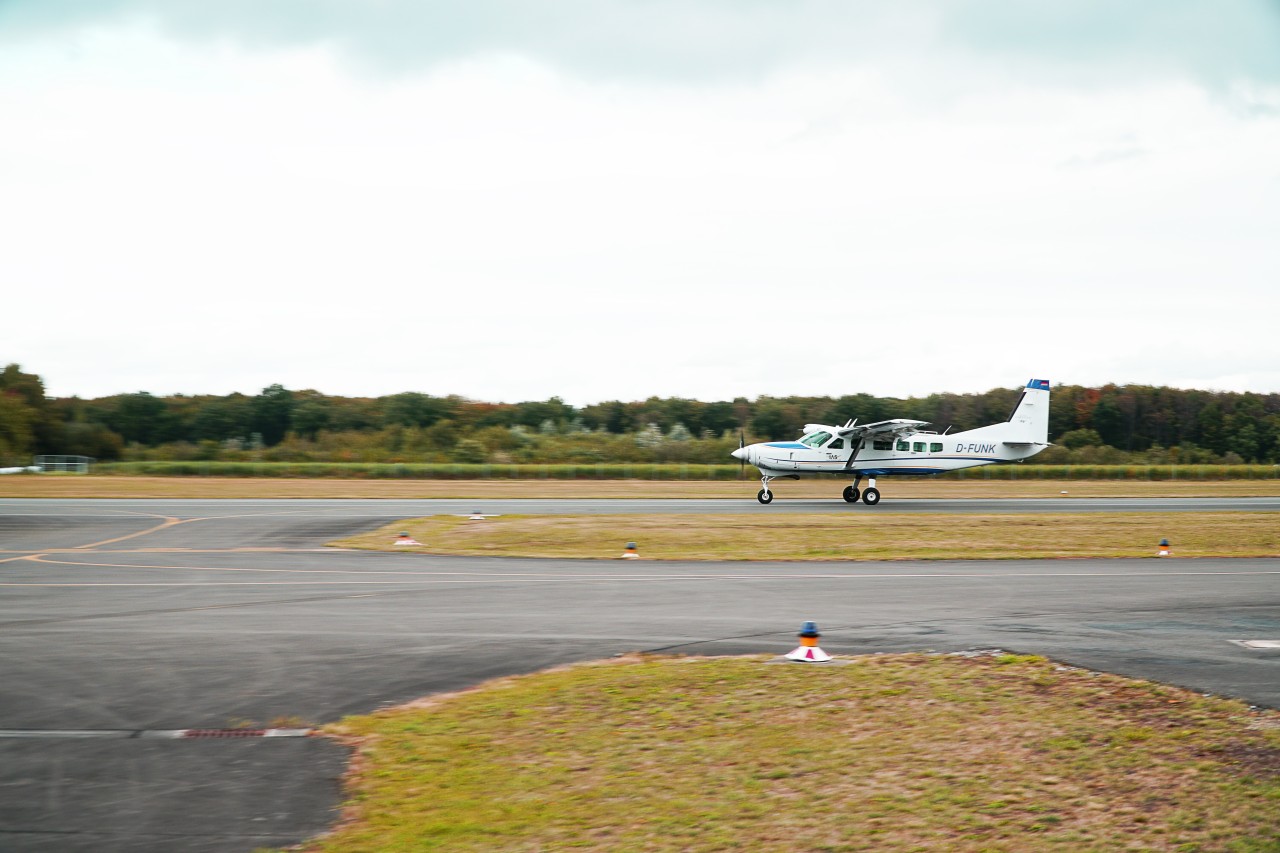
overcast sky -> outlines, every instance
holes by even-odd
[[[50,395],[253,393],[272,383],[355,397],[414,391],[502,402],[561,397],[572,403],[682,396],[707,400],[766,395],[915,395],[1020,386],[1033,376],[1071,384],[1135,383],[1280,392],[1280,4],[1274,0],[1108,2],[761,0],[473,0],[464,4],[342,0],[0,0],[0,361],[43,375]]]

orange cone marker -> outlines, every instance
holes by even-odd
[[[396,539],[394,544],[398,546],[415,545],[420,545],[422,544],[411,537],[408,532],[401,532]]]
[[[1158,557],[1166,557],[1171,556],[1171,546],[1169,540],[1166,538],[1162,538],[1159,543]]]
[[[627,542],[623,553],[620,557],[620,559],[639,559],[636,542]]]
[[[801,645],[784,657],[787,659],[799,662],[825,662],[833,660],[830,656],[818,646],[818,640],[821,636],[814,621],[806,621],[802,626],[798,635]]]

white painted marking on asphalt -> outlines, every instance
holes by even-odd
[[[1245,648],[1254,649],[1280,649],[1280,640],[1232,640],[1232,642]]]

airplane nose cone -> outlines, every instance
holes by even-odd
[[[732,452],[731,454],[733,458],[745,461],[748,457],[748,451],[746,447],[741,447]]]

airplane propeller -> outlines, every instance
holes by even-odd
[[[739,479],[742,479],[745,475],[745,467],[746,461],[744,456],[740,458],[740,474]],[[742,450],[745,446],[745,439],[743,430],[740,429],[739,438],[739,450]]]

